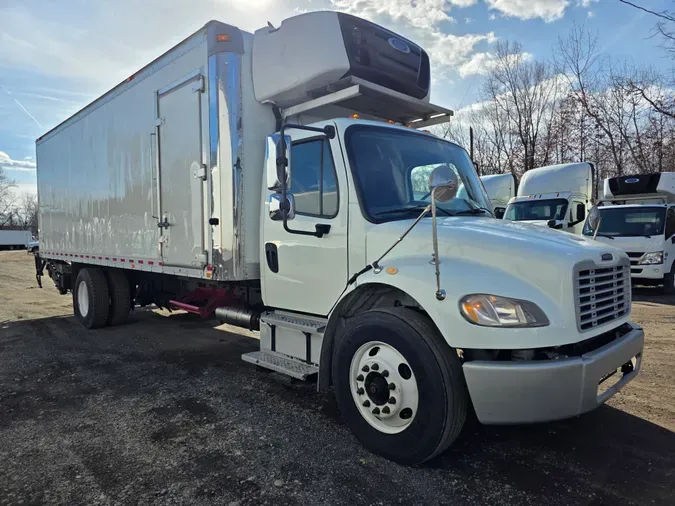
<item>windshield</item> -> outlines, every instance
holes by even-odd
[[[362,208],[369,219],[376,222],[409,218],[420,213],[421,208],[430,203],[429,176],[435,167],[445,165],[457,174],[460,185],[457,197],[445,203],[436,202],[441,215],[465,214],[474,210],[485,208],[485,212],[477,212],[477,215],[491,216],[489,200],[482,187],[469,157],[465,150],[454,144],[413,130],[403,131],[385,127],[367,126],[352,126],[347,130],[346,143],[352,169],[358,188]]]
[[[513,221],[530,220],[564,220],[567,211],[568,201],[564,199],[549,199],[545,200],[530,200],[512,203],[508,205],[505,212],[504,219]]]
[[[665,212],[665,208],[661,207],[647,207],[607,208],[599,207],[601,219],[599,226],[598,235],[631,237],[660,235],[664,233]],[[588,219],[583,230],[584,235],[593,235],[594,231],[590,224]]]

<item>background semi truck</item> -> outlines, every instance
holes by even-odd
[[[260,331],[260,350],[241,357],[248,362],[301,379],[315,378],[321,391],[332,386],[344,421],[367,449],[399,462],[416,464],[437,456],[458,437],[471,406],[482,423],[526,423],[566,418],[596,408],[633,378],[639,371],[644,335],[630,320],[629,259],[620,249],[594,241],[497,219],[465,149],[417,129],[446,121],[452,112],[429,102],[430,71],[428,54],[416,44],[366,20],[334,12],[314,12],[287,19],[277,29],[269,26],[250,34],[215,20],[37,140],[40,240],[38,279],[45,268],[62,294],[72,293],[75,316],[87,329],[122,324],[135,304],[181,309]]]
[[[29,243],[33,240],[32,232],[29,230],[6,230],[0,229],[0,249],[25,249]]]
[[[577,234],[581,234],[587,215],[595,200],[594,195],[594,165],[589,162],[580,162],[540,167],[524,173],[518,186],[517,195],[509,202],[503,219],[514,221],[522,221],[558,229]]]
[[[582,232],[587,236],[595,236],[598,240],[617,247],[625,251],[630,258],[632,279],[637,283],[662,285],[665,293],[675,293],[675,173],[656,173],[610,178],[603,180],[603,198],[598,202],[600,217],[600,223],[594,228],[588,220]]]
[[[503,218],[506,208],[511,199],[516,196],[517,181],[513,174],[509,173],[505,174],[498,174],[486,175],[479,177],[492,204],[492,210],[496,217],[500,219]]]

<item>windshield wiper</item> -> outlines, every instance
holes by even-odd
[[[453,216],[470,215],[476,215],[486,213],[488,213],[492,215],[492,211],[488,210],[487,208],[479,207],[456,212],[452,214]]]
[[[382,215],[402,213],[410,211],[420,211],[424,210],[427,206],[423,206],[419,205],[421,206],[417,206],[401,208],[386,210],[379,212],[375,213],[374,216],[378,216]],[[442,208],[436,207],[437,210],[442,212],[449,217],[454,215]]]
[[[596,236],[609,238],[613,240],[615,240],[615,237],[610,235],[603,234],[597,233]]]

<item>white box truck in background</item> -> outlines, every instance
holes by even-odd
[[[286,20],[276,29],[267,27],[250,34],[214,21],[37,140],[37,171],[40,211],[38,279],[45,268],[62,294],[72,292],[75,317],[88,329],[123,323],[135,304],[185,310],[260,331],[260,350],[242,356],[247,361],[303,380],[316,376],[319,390],[333,386],[342,417],[361,442],[372,451],[402,463],[419,463],[438,455],[460,434],[470,402],[483,423],[539,422],[569,417],[594,409],[628,383],[639,371],[644,334],[630,319],[629,259],[622,251],[599,242],[493,219],[486,194],[464,148],[413,128],[445,122],[452,112],[429,103],[430,72],[428,54],[414,43],[366,20],[334,12],[312,12]]]
[[[594,165],[588,161],[547,166],[530,170],[524,173],[519,184],[517,194],[509,203],[504,215],[505,220],[526,222],[562,230],[576,234],[581,234],[587,214],[594,202],[594,186],[595,172]]]
[[[505,174],[481,175],[480,179],[489,198],[492,204],[492,209],[495,216],[500,219],[503,218],[506,208],[511,199],[516,196],[516,192],[517,184],[515,176],[510,173]]]
[[[0,229],[0,250],[26,249],[27,245],[33,240],[32,232],[29,230],[10,230]]]
[[[675,173],[654,173],[610,178],[604,180],[602,200],[598,202],[600,221],[596,231],[588,221],[583,230],[585,236],[595,236],[598,240],[617,247],[626,252],[631,259],[631,277],[636,282],[642,284],[662,285],[665,293],[675,293]]]

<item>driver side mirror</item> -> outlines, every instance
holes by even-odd
[[[277,133],[268,135],[267,140],[265,157],[267,185],[268,189],[276,192],[280,192],[282,187],[282,182],[285,177],[286,190],[290,190],[291,178],[291,140],[290,136],[285,136],[285,150],[282,149],[280,134]],[[282,166],[277,165],[279,160],[283,162]]]
[[[555,229],[561,229],[562,227],[562,223],[558,223],[556,220],[552,219],[547,222],[548,227]]]
[[[446,165],[440,165],[431,172],[429,179],[429,186],[431,190],[431,196],[432,202],[436,200],[442,203],[447,202],[455,197],[458,191],[458,178],[456,173]]]
[[[585,206],[583,203],[577,203],[576,208],[576,212],[575,221],[578,223],[582,222],[586,217]]]

